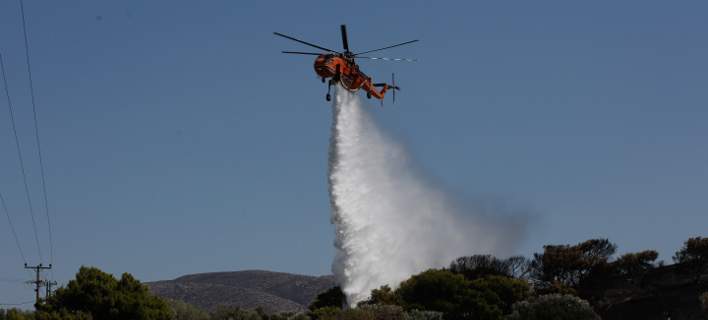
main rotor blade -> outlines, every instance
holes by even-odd
[[[357,53],[355,55],[363,54],[372,52],[384,50],[412,43],[419,41],[420,40],[411,40],[413,41],[409,41],[393,45],[378,49],[371,50],[363,52]]]
[[[405,58],[398,58],[378,57],[374,57],[360,56],[356,56],[357,59],[364,59],[379,60],[390,61],[409,62],[417,62],[417,59]]]
[[[327,48],[322,47],[308,42],[301,40],[276,32],[274,32],[275,35],[283,37],[306,45],[326,51],[336,53],[338,52]]]
[[[316,55],[318,56],[324,54],[322,53],[305,52],[293,51],[282,51],[282,53],[291,54],[309,55]]]
[[[347,34],[346,29],[346,25],[342,25],[340,26],[342,39],[343,45],[343,47],[345,51],[346,52],[350,51],[349,50]]]

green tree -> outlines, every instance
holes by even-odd
[[[685,241],[683,246],[680,250],[676,252],[673,258],[674,262],[678,263],[682,263],[698,261],[698,262],[705,263],[708,261],[708,238],[698,237],[693,237]]]
[[[548,245],[544,246],[544,252],[534,254],[534,258],[530,265],[531,273],[532,277],[539,281],[546,286],[565,286],[573,288],[578,286],[581,282],[587,278],[594,269],[605,267],[608,263],[608,259],[613,255],[616,250],[616,245],[610,242],[606,239],[592,239],[575,245]]]
[[[9,310],[0,309],[0,320],[33,320],[32,314],[29,312],[16,309],[7,309]]]
[[[323,307],[311,310],[309,314],[312,319],[317,320],[333,320],[337,319],[342,312],[341,307],[326,306],[328,307]]]
[[[372,290],[371,294],[369,299],[360,303],[362,305],[400,305],[400,300],[399,302],[395,293],[387,284],[377,289]]]
[[[488,276],[472,281],[471,286],[474,289],[481,292],[490,292],[494,294],[501,303],[498,305],[504,314],[510,313],[513,303],[527,299],[530,295],[530,286],[526,281],[502,276]]]
[[[340,287],[336,286],[329,289],[324,292],[320,293],[310,305],[309,310],[313,311],[320,308],[329,307],[333,307],[341,309],[346,302],[346,298]]]
[[[408,279],[401,284],[396,293],[404,308],[408,310],[428,310],[442,312],[446,319],[501,319],[502,311],[498,305],[502,304],[498,297],[492,292],[487,290],[483,291],[473,290],[472,283],[461,275],[445,270],[437,270],[431,269]]]
[[[393,305],[364,305],[354,309],[348,309],[343,311],[339,319],[346,320],[370,319],[373,320],[404,320],[404,312],[402,307]]]
[[[443,320],[443,314],[440,312],[433,311],[411,310],[407,310],[404,315],[404,320]]]
[[[36,311],[34,319],[39,320],[91,320],[93,319],[90,314],[85,313],[80,311],[75,311],[71,312],[64,309],[64,310],[48,312],[44,311]]]
[[[458,258],[449,265],[449,270],[455,273],[462,274],[466,279],[472,280],[489,275],[497,275],[517,278],[521,278],[525,277],[528,271],[529,262],[524,256],[516,256],[505,259],[499,259],[491,255],[473,255]]]
[[[149,293],[148,289],[128,273],[124,273],[119,280],[110,275],[96,268],[88,267],[81,267],[74,280],[70,281],[66,287],[59,288],[53,296],[49,298],[45,304],[41,306],[39,311],[49,314],[76,314],[83,313],[89,315],[94,319],[107,320],[120,320],[124,319],[139,320],[167,320],[172,317],[172,313],[167,304],[161,299]]]
[[[252,310],[244,310],[237,307],[219,307],[216,311],[212,313],[210,318],[213,320],[262,320],[261,316],[256,311]]]
[[[570,295],[550,294],[541,296],[524,301],[518,302],[513,305],[513,312],[505,318],[508,320],[600,320],[600,318],[593,310],[588,302],[574,296]]]
[[[647,271],[655,267],[654,262],[658,256],[658,252],[651,250],[640,251],[642,252],[628,253],[623,255],[613,262],[611,263],[611,267],[615,273],[632,277],[643,274]]]
[[[170,300],[166,300],[172,311],[173,315],[171,319],[174,320],[209,320],[210,318],[209,314],[193,305],[192,305],[180,300],[168,299]]]
[[[690,238],[686,241],[681,249],[675,253],[673,260],[677,263],[683,264],[687,268],[695,275],[695,281],[698,282],[702,274],[708,272],[708,238],[698,237]]]

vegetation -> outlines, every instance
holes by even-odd
[[[518,278],[525,278],[529,271],[529,262],[524,256],[516,256],[505,259],[499,259],[491,255],[472,255],[474,256],[461,257],[452,262],[449,268],[450,271],[462,275],[466,278],[471,280],[490,275],[494,275]]]
[[[544,246],[544,252],[534,254],[534,258],[530,265],[531,276],[547,286],[569,287],[571,288],[576,287],[584,280],[588,278],[591,272],[603,266],[607,265],[608,259],[616,252],[616,245],[611,243],[606,239],[593,239],[574,245],[548,245]]]
[[[593,310],[588,302],[572,295],[550,294],[532,298],[532,299],[516,303],[513,306],[513,312],[505,319],[512,320],[545,320],[549,319],[560,320],[599,320],[600,318]]]
[[[95,319],[176,320],[438,320],[469,320],[600,319],[597,313],[606,312],[613,304],[604,293],[612,284],[623,283],[636,289],[657,266],[658,252],[650,250],[624,254],[613,260],[617,246],[606,239],[593,239],[572,245],[547,245],[530,260],[523,257],[500,259],[490,255],[476,255],[458,258],[445,269],[431,269],[412,276],[395,287],[383,286],[372,291],[369,299],[352,308],[344,308],[345,296],[339,286],[318,294],[306,313],[268,314],[261,309],[247,310],[234,307],[224,307],[212,312],[207,312],[181,301],[164,300],[149,293],[146,287],[127,273],[118,279],[95,268],[82,267],[74,279],[39,306],[36,312],[0,309],[0,320],[91,320]],[[691,283],[702,292],[689,308],[695,313],[702,312],[708,315],[708,292],[704,292],[706,287],[705,276],[708,271],[708,238],[696,237],[687,240],[674,257],[676,264],[669,269],[687,276],[683,283]]]
[[[653,250],[646,250],[635,253],[627,253],[618,258],[612,265],[616,273],[631,277],[635,277],[642,274],[655,267],[654,262],[658,258],[658,253]]]
[[[93,319],[112,320],[132,319],[137,320],[169,320],[172,316],[172,312],[165,301],[149,293],[147,288],[129,274],[125,272],[119,280],[112,276],[96,268],[81,267],[74,280],[70,281],[66,287],[59,288],[40,308],[41,313],[52,314],[73,314],[77,315],[84,314],[90,315]]]
[[[6,310],[0,309],[0,320],[26,320],[33,319],[32,313],[30,312],[23,311],[16,309],[12,309]]]
[[[690,238],[686,241],[681,249],[677,251],[673,258],[675,263],[693,263],[704,264],[708,263],[708,238],[698,237],[693,237],[695,238]]]
[[[673,258],[674,262],[684,265],[695,277],[697,283],[700,279],[701,275],[708,272],[708,238],[698,237],[688,239],[680,250],[676,252]]]
[[[172,310],[172,320],[209,320],[211,319],[210,315],[206,312],[194,306],[179,300],[167,300],[169,305]]]
[[[400,302],[394,291],[387,285],[385,285],[377,289],[372,290],[369,300],[365,301],[360,304],[369,304],[390,305],[396,305],[400,304]]]
[[[312,303],[310,304],[309,309],[312,311],[320,308],[331,307],[335,308],[340,309],[344,306],[346,302],[346,298],[340,287],[336,286],[318,295]]]

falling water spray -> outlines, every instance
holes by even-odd
[[[357,95],[338,87],[333,104],[333,120],[329,156],[329,188],[332,211],[332,222],[335,226],[335,240],[336,254],[332,269],[350,305],[366,299],[372,290],[383,285],[394,287],[411,275],[430,268],[447,266],[455,257],[473,254],[508,254],[521,230],[520,224],[509,222],[502,223],[487,215],[475,214],[461,207],[437,186],[420,173],[403,146],[376,125]]]

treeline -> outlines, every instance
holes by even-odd
[[[369,300],[359,303],[358,307],[346,310],[341,308],[343,296],[339,288],[334,288],[318,296],[310,307],[310,316],[314,319],[407,319],[406,312],[421,310],[436,312],[419,319],[478,319],[482,320],[513,319],[597,319],[617,302],[607,295],[607,291],[615,286],[639,284],[655,269],[664,265],[661,261],[657,262],[658,252],[650,250],[624,254],[615,258],[617,246],[606,239],[593,239],[572,245],[548,245],[543,247],[543,252],[534,254],[530,259],[522,256],[500,259],[490,255],[477,255],[459,258],[452,262],[448,268],[427,270],[404,281],[394,290],[386,285],[372,291]],[[692,299],[697,310],[703,314],[699,319],[708,319],[708,238],[697,237],[688,239],[674,255],[675,270],[683,278],[690,279],[693,288],[703,288]],[[389,315],[395,312],[395,317],[374,317],[363,315],[386,305],[384,313]]]
[[[221,308],[213,312],[207,312],[180,301],[165,300],[151,294],[146,287],[127,273],[118,279],[95,268],[81,267],[75,278],[39,305],[34,312],[15,310],[0,310],[0,320],[241,320],[333,320],[337,319],[354,320],[455,320],[459,319],[482,320],[600,319],[599,315],[614,303],[604,295],[604,290],[618,281],[625,283],[641,283],[644,277],[664,262],[656,262],[658,254],[652,250],[630,253],[614,258],[617,246],[606,239],[592,239],[573,245],[548,245],[530,259],[521,256],[502,259],[489,255],[477,255],[458,258],[446,268],[428,270],[413,276],[399,284],[394,290],[386,285],[372,291],[369,299],[351,308],[344,308],[345,297],[340,288],[336,287],[320,294],[304,313],[269,314],[260,309]],[[708,317],[708,238],[689,238],[673,257],[679,271],[701,290],[694,298],[698,310],[701,304],[703,316]]]

